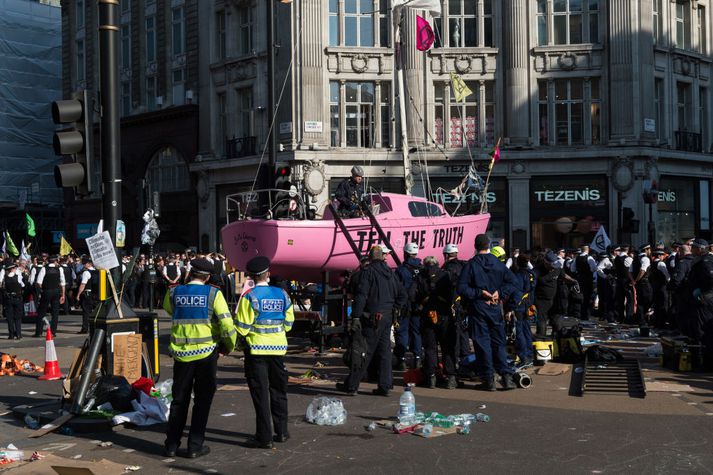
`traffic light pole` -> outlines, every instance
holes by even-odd
[[[275,187],[275,176],[277,144],[277,135],[275,129],[275,119],[276,115],[275,104],[275,38],[274,30],[275,14],[275,0],[268,0],[267,38],[268,60],[267,68],[268,82],[268,108],[269,112],[268,121],[268,127],[272,126],[272,130],[269,131],[270,135],[268,143],[269,149],[269,168],[266,174],[267,189]]]
[[[103,210],[104,229],[109,231],[112,241],[116,246],[116,223],[122,211],[121,202],[121,166],[120,143],[120,128],[118,78],[118,39],[119,33],[118,18],[119,0],[98,0],[99,15],[100,77],[101,133],[101,150],[103,197]],[[114,282],[120,282],[120,267],[111,271]]]

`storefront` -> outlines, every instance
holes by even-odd
[[[608,188],[606,176],[577,176],[550,178],[546,177],[532,178],[530,182],[530,209],[532,244],[533,249],[562,247],[571,248],[590,243],[602,225],[610,234],[608,200]]]
[[[676,240],[680,240],[695,236],[710,237],[710,225],[709,206],[710,200],[709,181],[692,178],[663,176],[660,180],[657,206],[658,216],[656,233],[657,239],[669,244]]]

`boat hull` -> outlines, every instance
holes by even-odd
[[[325,270],[332,273],[331,281],[345,270],[353,270],[359,265],[348,241],[334,220],[249,220],[232,222],[221,229],[221,237],[228,261],[234,268],[243,271],[247,262],[259,254],[267,257],[272,261],[271,270],[273,275],[300,281],[318,281]],[[486,214],[455,217],[445,216],[416,218],[378,219],[379,224],[399,257],[406,242],[416,242],[419,246],[419,257],[434,256],[442,263],[442,249],[447,244],[456,244],[459,248],[459,256],[463,259],[469,259],[474,253],[474,239],[477,234],[485,233],[490,216]],[[355,218],[343,220],[349,234],[361,253],[365,254],[373,244],[383,244],[378,233],[367,218]],[[386,261],[392,267],[397,266],[392,257]]]

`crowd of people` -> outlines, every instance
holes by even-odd
[[[468,261],[459,260],[457,245],[449,244],[443,248],[442,266],[434,256],[418,258],[418,245],[409,242],[404,248],[403,262],[393,273],[382,263],[392,251],[383,245],[374,247],[350,280],[348,288],[354,299],[351,328],[352,341],[363,347],[363,359],[350,359],[351,375],[337,387],[349,394],[356,394],[361,378],[366,375],[379,384],[376,394],[387,394],[391,388],[391,369],[407,369],[406,353],[411,352],[410,367],[422,367],[426,387],[442,386],[452,389],[458,386],[459,364],[468,358],[472,341],[481,390],[495,390],[495,375],[500,374],[503,389],[514,389],[513,372],[533,364],[533,338],[550,339],[564,317],[575,317],[580,320],[598,319],[611,325],[624,324],[675,331],[713,351],[713,247],[702,239],[690,239],[667,248],[662,244],[634,247],[627,244],[610,246],[606,251],[594,255],[586,245],[576,249],[546,249],[531,253],[514,250],[508,257],[502,245],[492,246],[486,235],[479,235],[475,241],[476,254]],[[510,335],[515,348],[517,365],[510,364],[506,350],[507,339]],[[389,339],[392,324],[395,329],[393,355]],[[439,361],[443,367],[442,375],[436,371]]]

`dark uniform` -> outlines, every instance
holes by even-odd
[[[335,197],[339,204],[339,211],[347,216],[355,216],[359,212],[361,200],[364,194],[364,187],[363,183],[358,183],[351,177],[342,181],[335,192]]]
[[[694,262],[694,258],[690,253],[679,257],[670,280],[668,286],[673,296],[675,296],[674,303],[671,309],[671,314],[675,319],[676,325],[679,331],[685,335],[690,336],[689,320],[688,316],[693,310],[693,305],[692,290],[689,284],[689,273]]]
[[[591,306],[591,302],[594,289],[594,283],[593,276],[594,270],[592,269],[593,261],[591,257],[587,254],[580,254],[574,261],[574,265],[576,273],[575,277],[579,286],[582,296],[582,301],[579,315],[573,315],[577,316],[583,320],[588,320]]]
[[[378,378],[378,393],[387,395],[392,386],[391,349],[390,335],[393,322],[393,310],[403,308],[406,304],[406,292],[384,261],[380,259],[382,253],[378,252],[379,259],[374,259],[364,271],[354,300],[352,319],[359,319],[362,334],[366,342],[367,350],[365,360],[361,367],[350,372],[341,388],[350,393],[355,393],[373,357],[378,354],[380,362]]]
[[[633,298],[629,269],[627,263],[628,256],[623,253],[614,258],[614,274],[616,279],[615,305],[617,318],[619,322],[630,321],[634,313]]]
[[[50,327],[53,335],[56,335],[59,317],[60,305],[60,298],[62,294],[62,285],[63,280],[62,269],[56,263],[52,263],[44,268],[44,275],[41,284],[42,291],[38,311],[36,326],[35,337],[40,337],[43,329],[43,319],[48,310],[51,309],[51,320]],[[39,270],[41,276],[43,270]]]
[[[519,302],[522,297],[521,292],[516,288],[513,274],[498,258],[489,253],[477,254],[466,263],[459,281],[458,292],[463,299],[468,316],[476,352],[476,364],[484,389],[495,390],[494,379],[495,371],[503,377],[503,387],[510,389],[515,386],[512,380],[513,368],[508,364],[505,346],[505,326],[500,305],[489,303],[487,297],[483,295],[484,290],[493,295],[496,291],[502,296],[509,295],[508,305],[512,311],[513,302]],[[479,248],[479,238],[485,235],[479,235],[476,239],[476,248]]]
[[[167,284],[169,288],[179,285],[181,278],[181,270],[179,266],[175,262],[171,262],[165,266],[165,275],[168,280]]]
[[[407,299],[407,303],[404,308],[399,319],[399,326],[395,333],[395,343],[394,354],[402,370],[406,352],[410,349],[415,358],[414,366],[417,367],[421,357],[422,349],[421,326],[421,318],[419,314],[414,311],[415,291],[416,291],[415,280],[422,269],[421,260],[415,257],[409,257],[395,270],[395,275],[406,292]]]
[[[691,268],[689,282],[692,289],[691,297],[694,311],[690,314],[688,326],[690,329],[690,336],[697,342],[702,342],[709,357],[713,352],[713,255],[707,252],[698,258]]]
[[[426,377],[427,386],[433,388],[436,384],[436,369],[438,361],[438,346],[440,345],[444,372],[448,379],[448,387],[453,390],[456,386],[456,373],[455,360],[457,335],[455,317],[452,309],[454,293],[449,274],[436,265],[425,267],[418,277],[416,283],[416,303],[418,312],[421,317],[421,334],[423,342],[425,355],[423,366],[423,371]]]
[[[552,267],[556,261],[556,257],[553,253],[548,253],[542,262],[535,269],[535,304],[537,311],[537,337],[546,337],[547,325],[553,315],[552,310],[557,291],[561,269]]]
[[[80,285],[82,292],[78,294],[78,298],[82,311],[82,325],[80,333],[84,333],[88,332],[90,319],[93,314],[97,302],[99,298],[100,284],[100,272],[93,268],[90,269],[85,267],[81,274]]]
[[[5,267],[4,288],[4,297],[3,312],[8,324],[9,339],[16,339],[18,340],[22,338],[22,319],[24,311],[22,298],[24,285],[21,280],[21,276],[16,266]]]
[[[513,302],[515,323],[515,348],[517,356],[519,357],[521,366],[528,366],[532,364],[533,360],[533,337],[531,331],[529,315],[528,310],[533,301],[536,290],[536,281],[534,272],[526,268],[522,268],[514,273],[517,288],[520,292],[522,296],[519,302]]]
[[[654,313],[653,319],[653,323],[656,328],[666,328],[668,321],[669,295],[667,289],[667,284],[670,278],[668,271],[668,266],[661,258],[663,251],[655,251],[655,257],[651,267],[649,280],[651,284],[653,295],[653,300],[652,304]]]
[[[459,359],[467,357],[470,353],[470,335],[468,329],[468,322],[467,315],[463,308],[461,300],[458,296],[457,291],[458,284],[465,262],[458,259],[453,259],[445,262],[442,267],[448,275],[452,292],[453,311],[455,319],[455,324],[457,336],[456,347],[456,353]]]
[[[70,302],[69,295],[70,290],[74,281],[73,277],[72,279],[73,272],[72,268],[67,264],[65,263],[60,266],[64,275],[65,285],[65,293],[66,297],[64,303],[62,305],[62,311],[64,315],[69,315],[71,308]]]
[[[643,251],[634,260],[631,271],[632,276],[635,280],[636,298],[636,323],[640,325],[647,325],[647,314],[653,303],[653,290],[649,278],[651,271],[651,267],[650,260]],[[638,277],[644,266],[643,274],[640,278]]]

